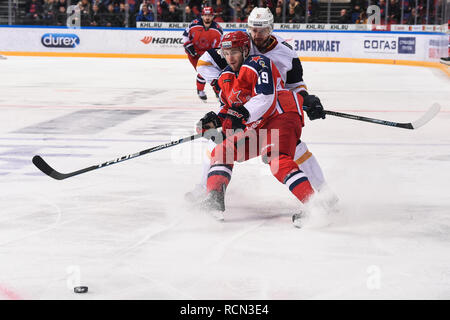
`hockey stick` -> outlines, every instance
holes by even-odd
[[[98,165],[94,165],[80,170],[68,173],[61,173],[53,169],[43,158],[38,155],[35,155],[32,160],[33,164],[40,170],[47,175],[57,180],[62,180],[71,177],[94,170],[102,168],[113,164],[128,160],[150,153],[164,149],[183,143],[195,140],[203,136],[201,134],[198,134],[187,137],[160,145],[132,154],[127,155]]]
[[[383,125],[407,129],[416,129],[423,126],[436,116],[440,112],[441,107],[438,103],[434,103],[419,119],[410,123],[401,123],[383,120],[354,115],[332,111],[324,110],[325,114],[356,120],[368,122]]]

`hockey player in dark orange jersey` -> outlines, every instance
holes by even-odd
[[[188,57],[195,70],[197,66],[198,60],[203,53],[209,49],[219,47],[221,38],[223,33],[222,28],[217,23],[213,21],[214,17],[213,7],[203,7],[201,15],[201,19],[195,19],[183,33],[184,47]],[[206,102],[207,98],[204,89],[206,82],[204,78],[198,73],[196,82],[197,88],[197,93],[200,99]]]

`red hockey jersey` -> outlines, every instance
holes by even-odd
[[[233,105],[243,105],[248,111],[250,115],[247,124],[247,128],[260,128],[266,121],[272,117],[285,112],[296,112],[300,114],[303,124],[303,112],[302,108],[303,100],[302,96],[298,94],[285,89],[281,76],[277,68],[272,61],[263,55],[250,55],[243,63],[237,75],[228,65],[219,76],[218,83],[221,89],[220,96],[222,107],[219,116],[224,117],[228,110]]]
[[[223,32],[221,27],[217,23],[213,21],[210,27],[207,30],[205,27],[202,19],[195,19],[190,25],[183,33],[184,38],[184,42],[190,41],[194,44],[194,48],[198,55],[200,56],[209,49],[219,47],[221,39]]]

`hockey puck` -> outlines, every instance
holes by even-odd
[[[88,291],[88,287],[86,286],[76,286],[78,287],[74,287],[74,292],[77,293],[87,293]]]

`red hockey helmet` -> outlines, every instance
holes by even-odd
[[[231,32],[225,35],[222,39],[221,45],[221,49],[238,48],[246,48],[250,51],[250,40],[248,34],[242,31],[234,31],[236,32]]]
[[[204,7],[201,12],[201,15],[214,15],[214,11],[212,7]]]

